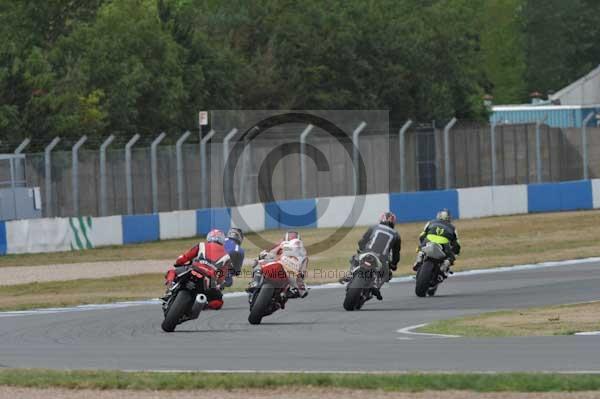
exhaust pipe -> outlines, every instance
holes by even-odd
[[[192,319],[196,319],[204,308],[208,301],[207,302],[207,297],[203,294],[198,294],[196,297],[195,301],[192,306],[192,308],[190,314],[190,318]]]

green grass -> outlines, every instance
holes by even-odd
[[[98,304],[134,300],[145,300],[162,296],[165,291],[163,274],[143,274],[139,275],[94,279],[85,279],[66,281],[59,281],[8,286],[0,286],[0,311],[72,306],[86,304]],[[247,280],[237,279],[232,287],[227,288],[224,292],[242,291],[247,285]]]
[[[99,389],[144,390],[236,389],[260,388],[265,389],[284,387],[303,387],[342,388],[351,389],[419,392],[426,391],[467,390],[481,392],[554,392],[591,391],[600,390],[600,375],[590,374],[571,375],[561,374],[519,373],[493,374],[341,374],[299,373],[266,374],[196,373],[168,373],[101,371],[61,371],[17,369],[0,370],[0,385],[35,388]]]
[[[468,337],[496,337],[519,336],[538,336],[571,335],[577,332],[600,330],[600,302],[590,302],[586,303],[540,307],[516,310],[492,312],[447,320],[437,321],[419,329],[418,331],[437,334],[443,334],[458,335]]]

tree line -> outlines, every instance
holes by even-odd
[[[483,94],[493,94],[495,103],[516,103],[527,101],[529,91],[547,92],[558,89],[589,71],[600,62],[600,27],[595,20],[600,3],[590,0],[307,0],[112,0],[0,0],[0,140],[9,143],[30,136],[38,146],[55,136],[74,138],[85,134],[99,140],[109,134],[153,136],[160,131],[178,132],[196,128],[198,110],[216,109],[389,109],[393,124],[409,118],[419,120],[458,118],[483,119],[487,115],[482,100]]]

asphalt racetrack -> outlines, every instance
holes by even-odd
[[[248,309],[246,297],[227,298],[223,310],[202,312],[199,319],[179,326],[174,334],[161,332],[162,311],[158,303],[107,309],[44,314],[0,315],[0,367],[76,369],[175,370],[404,371],[600,371],[600,336],[523,337],[507,338],[446,338],[407,334],[397,331],[406,327],[444,318],[503,309],[597,300],[600,296],[600,263],[588,263],[576,265],[488,274],[453,276],[441,286],[435,298],[417,298],[414,294],[414,282],[402,282],[384,286],[384,301],[369,301],[361,311],[345,312],[342,307],[344,288],[313,289],[307,299],[290,300],[286,309],[264,319],[260,326],[252,326],[247,323]]]

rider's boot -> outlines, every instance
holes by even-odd
[[[444,279],[448,278],[448,275],[451,274],[450,268],[451,264],[451,261],[447,259],[445,259],[440,268],[440,270],[442,273]]]
[[[380,289],[376,287],[372,287],[374,288],[371,288],[371,292],[379,301],[383,300],[383,298]]]
[[[383,300],[383,297],[380,290],[383,285],[385,278],[381,276],[377,276],[376,279],[374,286],[370,290],[373,296],[375,296],[379,301]]]

